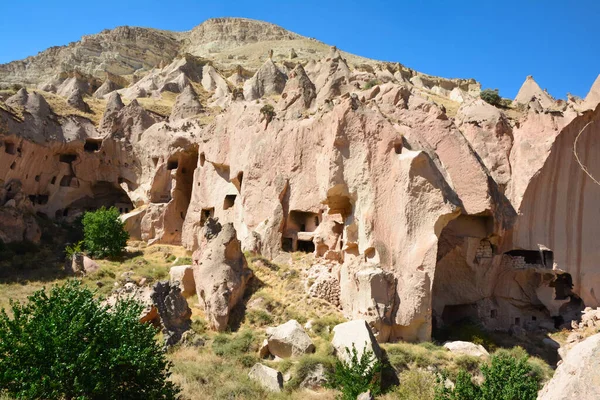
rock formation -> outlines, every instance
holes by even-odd
[[[571,349],[566,357],[556,370],[552,378],[539,393],[538,400],[559,400],[591,399],[600,398],[600,374],[597,373],[600,366],[600,333],[588,338]]]
[[[252,276],[241,248],[241,244],[236,235],[236,230],[231,223],[222,225],[214,221],[205,226],[202,231],[203,239],[203,245],[193,255],[196,290],[200,301],[204,307],[207,318],[211,327],[219,331],[225,330],[228,324],[231,310],[236,306],[241,299],[248,280]]]
[[[182,295],[181,290],[178,285],[172,285],[168,282],[158,282],[153,287],[153,291],[151,295],[154,306],[157,310],[163,330],[166,346],[172,346],[180,341],[184,332],[188,331],[191,327],[191,318],[192,312],[184,296]]]
[[[315,347],[310,338],[299,323],[295,320],[291,320],[277,327],[267,329],[267,342],[269,354],[281,358],[286,358],[294,356],[299,356],[307,353],[311,353],[315,351]]]
[[[189,32],[179,33],[123,27],[93,35],[69,46],[50,49],[26,60],[0,65],[0,84],[25,83],[28,87],[0,100],[0,233],[2,241],[39,240],[41,233],[36,217],[71,221],[86,210],[113,205],[120,209],[133,237],[153,243],[181,244],[194,253],[195,286],[214,329],[226,329],[231,310],[240,300],[249,275],[242,250],[254,251],[269,259],[293,250],[310,253],[327,269],[311,284],[310,294],[340,306],[347,318],[364,320],[379,340],[429,340],[434,329],[474,317],[490,330],[550,330],[580,318],[582,308],[600,306],[600,253],[594,239],[599,236],[600,163],[595,155],[600,146],[600,109],[596,104],[597,82],[584,102],[555,100],[528,77],[511,108],[502,110],[479,100],[480,84],[471,79],[447,79],[423,74],[399,64],[365,59],[265,23],[243,19],[211,19]],[[93,108],[105,106],[103,115],[64,112],[68,97],[76,108],[94,92]],[[267,127],[261,119],[268,104],[274,113]],[[297,57],[288,61],[291,47]]]
[[[190,86],[186,86],[183,90],[177,97],[170,116],[170,120],[174,121],[191,117],[197,115],[203,111],[203,108],[194,89]]]

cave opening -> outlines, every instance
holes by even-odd
[[[106,181],[99,181],[91,187],[91,196],[85,196],[71,203],[68,207],[72,210],[71,215],[76,215],[88,211],[93,211],[103,207],[109,208],[114,207],[122,214],[127,213],[134,209],[133,204],[125,191],[121,187],[114,183]]]
[[[177,160],[169,160],[167,163],[167,170],[172,170],[177,169],[179,164]]]
[[[307,253],[314,253],[315,251],[315,245],[313,241],[305,240],[297,240],[297,251]]]
[[[205,208],[201,210],[201,218],[200,222],[201,226],[204,226],[208,219],[214,217],[214,208]]]
[[[59,161],[63,163],[71,164],[72,163],[77,159],[77,155],[75,154],[65,153],[67,154],[60,154],[59,157]]]
[[[84,147],[84,151],[89,152],[96,152],[100,150],[102,142],[102,139],[96,139],[88,138],[85,140]]]
[[[516,260],[517,264],[518,264],[522,258],[524,265],[538,265],[543,266],[547,268],[553,268],[553,252],[549,250],[529,250],[517,249],[506,252],[505,254],[512,257]]]
[[[16,147],[15,143],[14,143],[6,141],[4,143],[5,149],[5,153],[12,155],[15,155],[16,153]]]
[[[223,206],[223,210],[227,210],[234,206],[235,202],[237,196],[234,194],[229,194],[231,195],[226,195],[224,201]]]
[[[288,237],[283,237],[281,241],[281,243],[282,251],[287,252],[292,252],[293,250],[293,239]]]

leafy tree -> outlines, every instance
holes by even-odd
[[[91,255],[99,257],[112,257],[120,254],[126,245],[129,235],[125,230],[123,222],[119,218],[119,211],[114,207],[107,209],[104,207],[92,212],[86,212],[83,218],[84,236],[84,244],[86,249]]]
[[[491,357],[491,363],[482,365],[481,370],[484,380],[481,385],[476,385],[472,380],[470,375],[464,370],[460,371],[456,380],[454,390],[444,387],[445,376],[440,377],[436,393],[435,400],[536,400],[540,382],[532,375],[532,369],[528,362],[527,356],[518,359],[507,354],[502,353]]]
[[[269,104],[265,104],[260,110],[261,116],[262,114],[261,121],[265,119],[265,130],[268,126],[268,125],[276,115],[276,113],[273,106]]]
[[[0,312],[0,398],[4,394],[20,399],[177,399],[179,389],[168,380],[170,367],[161,348],[154,338],[156,331],[151,325],[139,323],[139,315],[143,306],[133,301],[121,301],[110,311],[95,298],[93,293],[76,281],[70,281],[63,285],[54,287],[48,293],[43,290],[34,293],[27,304],[11,303],[13,318],[9,317],[3,308]]]
[[[502,104],[502,100],[499,94],[499,93],[498,89],[486,89],[482,91],[481,91],[480,95],[481,99],[494,106],[501,106]]]
[[[382,364],[375,356],[371,350],[365,350],[359,359],[357,350],[353,344],[352,349],[345,348],[350,358],[349,362],[338,360],[335,365],[334,371],[327,374],[327,386],[341,391],[343,400],[355,400],[358,395],[370,390],[373,395],[378,395],[381,391],[381,376]]]

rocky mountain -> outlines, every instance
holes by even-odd
[[[599,307],[600,271],[597,265],[600,210],[600,158],[600,116],[598,84],[594,85],[586,99],[554,100],[528,76],[515,101],[490,104],[480,98],[480,84],[472,79],[448,79],[426,75],[397,64],[365,59],[261,21],[224,18],[209,20],[191,31],[179,33],[123,27],[89,36],[67,46],[49,49],[33,57],[0,66],[0,81],[8,88],[0,92],[0,239],[5,242],[40,239],[41,229],[36,218],[71,221],[86,210],[113,205],[120,209],[132,237],[151,243],[180,244],[193,251],[196,275],[209,251],[218,252],[209,240],[219,232],[211,225],[216,218],[227,230],[227,246],[283,261],[297,250],[315,255],[315,278],[307,292],[337,305],[349,319],[365,319],[380,342],[429,340],[434,329],[450,326],[470,317],[489,329],[518,333],[570,327],[586,306]],[[228,269],[226,283],[202,282],[202,287],[214,287],[205,310],[214,327],[222,330],[248,279],[245,263],[219,255]]]

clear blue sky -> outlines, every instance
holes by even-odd
[[[272,0],[262,1],[230,0],[226,1],[150,0],[136,2],[107,0],[94,1],[78,0],[4,0],[1,5],[0,24],[0,63],[23,58],[55,45],[62,45],[78,40],[83,35],[122,25],[139,26],[182,31],[191,29],[208,18],[227,16],[244,17],[269,21],[306,36],[310,36],[349,52],[372,58],[398,62],[425,73],[447,77],[472,77],[483,83],[483,87],[499,88],[502,96],[513,98],[527,75],[533,75],[540,86],[556,97],[564,98],[568,92],[584,97],[600,71],[600,0],[494,0],[380,1]]]

